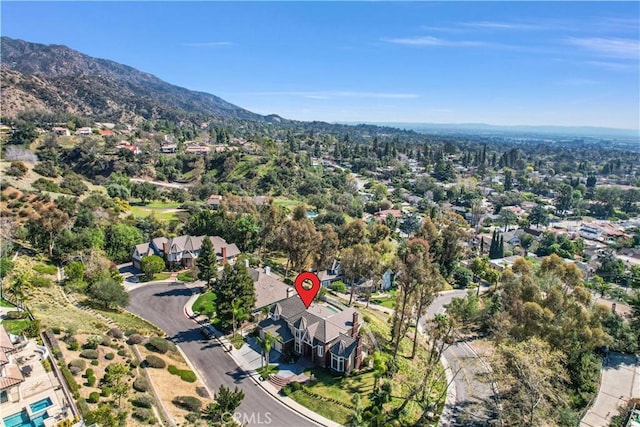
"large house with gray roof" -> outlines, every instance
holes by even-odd
[[[195,266],[195,262],[200,252],[204,238],[208,236],[196,236],[184,235],[174,238],[158,237],[147,243],[136,245],[133,251],[132,258],[133,267],[141,270],[141,261],[143,257],[151,255],[157,255],[162,257],[169,266],[180,265],[185,268],[190,268]],[[211,241],[216,252],[218,263],[222,264],[234,262],[240,252],[236,245],[227,243],[223,238],[216,236],[208,237]]]
[[[268,332],[278,339],[273,349],[282,353],[291,353],[297,356],[305,358],[313,364],[327,368],[336,373],[345,374],[359,368],[362,361],[362,350],[361,337],[359,333],[360,325],[358,312],[351,307],[341,311],[314,302],[307,310],[298,295],[294,295],[273,305],[270,310],[269,317],[258,324],[261,336]]]

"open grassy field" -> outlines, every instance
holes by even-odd
[[[139,204],[131,204],[129,213],[130,213],[137,217],[146,217],[153,214],[157,219],[164,220],[170,220],[176,217],[176,214],[183,211],[177,208],[182,204],[175,202],[166,202],[154,201],[145,205]]]

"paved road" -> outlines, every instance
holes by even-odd
[[[184,285],[171,283],[162,283],[137,288],[130,292],[131,301],[128,310],[152,322],[164,330],[167,334],[182,350],[200,373],[210,390],[216,390],[222,384],[233,387],[237,386],[244,391],[245,395],[243,402],[236,412],[244,417],[240,420],[250,425],[290,426],[294,427],[315,426],[316,424],[294,412],[264,391],[249,378],[244,373],[218,343],[214,340],[204,340],[197,325],[185,316],[183,308],[191,295],[191,290]]]
[[[456,404],[452,414],[452,424],[458,426],[487,426],[497,419],[497,415],[495,411],[495,399],[490,379],[490,372],[465,341],[457,341],[447,348],[443,354],[454,374],[458,372],[454,379],[456,395]],[[421,326],[424,327],[425,318],[432,319],[436,314],[446,312],[444,306],[450,303],[453,298],[463,298],[467,293],[466,289],[443,292],[428,308],[426,316],[420,319]]]
[[[603,365],[602,372],[601,383],[598,394],[591,408],[587,412],[581,421],[580,427],[596,427],[605,425],[609,425],[611,418],[618,413],[618,407],[622,405],[633,397],[640,397],[640,366],[637,364],[635,356],[616,353],[609,354],[609,362]]]

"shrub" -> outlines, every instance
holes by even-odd
[[[105,359],[109,360],[113,360],[115,358],[115,354],[111,352],[110,352],[106,354],[105,355]]]
[[[47,288],[52,286],[53,284],[52,280],[50,278],[41,276],[33,276],[31,279],[31,283],[34,287],[43,288]]]
[[[100,399],[100,393],[96,392],[91,392],[87,400],[90,403],[98,403]]]
[[[39,178],[31,185],[36,189],[42,191],[56,192],[56,193],[61,191],[60,187],[54,181],[47,179],[43,178]]]
[[[63,364],[60,368],[63,376],[68,385],[70,390],[74,396],[77,396],[78,390],[78,385],[73,376],[73,375],[69,369]]]
[[[141,335],[136,333],[132,333],[134,334],[129,335],[127,342],[129,344],[141,344],[144,340],[145,338]]]
[[[96,375],[94,374],[94,370],[92,368],[88,368],[85,373],[85,377],[88,377]]]
[[[124,335],[128,337],[133,334],[138,334],[138,331],[135,329],[130,328],[130,329],[125,330]]]
[[[133,389],[139,392],[145,392],[149,389],[149,385],[148,382],[145,377],[141,376],[139,376],[134,380],[133,385]]]
[[[158,368],[158,369],[167,367],[166,366],[166,362],[160,357],[154,355],[150,355],[146,357],[145,361],[147,366],[154,368]]]
[[[189,382],[191,383],[196,381],[197,380],[196,376],[194,372],[189,370],[181,370],[177,368],[177,367],[173,365],[169,365],[168,370],[170,373],[174,375],[178,375],[183,381]]]
[[[101,394],[103,397],[107,397],[111,395],[112,391],[111,387],[106,386],[101,389]]]
[[[127,353],[124,349],[121,349],[117,351],[117,354],[120,356],[124,357]]]
[[[43,176],[52,178],[56,178],[59,174],[58,167],[51,161],[47,160],[38,163],[33,167],[33,171]]]
[[[94,335],[87,338],[87,341],[83,346],[84,349],[97,349],[98,345],[101,344],[103,339],[102,336],[96,335]]]
[[[144,422],[150,419],[151,415],[149,410],[144,408],[135,408],[132,413],[132,417],[140,421]]]
[[[6,313],[7,318],[11,320],[24,319],[28,317],[28,313],[24,311],[8,311],[10,312]]]
[[[80,343],[76,340],[77,341],[73,341],[70,345],[69,343],[69,349],[73,351],[76,351],[80,349]]]
[[[87,376],[87,386],[92,387],[96,384],[96,377],[92,375],[91,376]]]
[[[149,339],[147,346],[150,350],[158,352],[162,354],[166,353],[170,350],[174,351],[176,346],[165,339],[160,337],[153,337]]]
[[[20,177],[24,176],[28,170],[29,169],[25,166],[23,162],[18,161],[14,161],[6,171],[6,174],[9,175],[13,176]]]
[[[81,414],[86,416],[90,411],[90,409],[85,399],[80,399],[77,401],[78,407],[78,408]]]
[[[291,388],[293,391],[297,391],[302,389],[302,385],[300,382],[294,381],[290,383],[289,383]]]
[[[210,397],[208,392],[206,388],[201,386],[197,386],[196,388],[196,392],[198,395],[199,396],[204,398],[208,398]]]
[[[82,359],[74,359],[70,361],[68,365],[69,368],[74,367],[81,368],[79,369],[84,370],[86,366],[86,361]]]
[[[145,408],[151,408],[153,402],[152,402],[151,398],[145,395],[140,395],[136,397],[131,401],[131,402],[133,406]]]
[[[89,363],[91,363],[91,365],[95,366],[99,365],[99,364],[98,360],[93,360]]]
[[[80,373],[83,370],[80,368],[75,366],[71,366],[70,368],[69,366],[69,370],[74,376]]]
[[[124,334],[122,330],[118,328],[111,328],[106,334],[116,339],[122,339],[124,336]]]
[[[102,338],[102,340],[101,345],[107,347],[111,345],[112,339],[109,335],[104,335]]]
[[[80,357],[82,357],[88,359],[98,359],[99,355],[98,351],[93,349],[85,349],[87,350],[82,350],[80,353]]]
[[[189,411],[196,412],[200,410],[202,406],[202,401],[196,397],[188,396],[176,396],[172,401],[175,405],[181,408],[185,409]]]
[[[60,326],[54,326],[51,328],[51,332],[54,334],[60,334],[62,329],[61,328]]]
[[[129,362],[130,367],[133,369],[137,368],[139,365],[139,363],[137,359],[134,359]]]
[[[346,285],[341,281],[336,281],[329,286],[331,290],[341,293],[346,293],[347,289]]]

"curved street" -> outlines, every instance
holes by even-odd
[[[473,350],[466,341],[459,340],[450,345],[443,354],[453,374],[455,374],[454,381],[456,398],[451,413],[451,425],[460,426],[486,426],[497,420],[496,401],[491,380],[491,372],[488,366]],[[420,319],[420,326],[424,331],[425,321],[432,318],[439,313],[444,313],[446,310],[444,306],[450,303],[453,298],[464,298],[467,294],[468,290],[452,290],[441,293],[428,308],[426,316]]]
[[[222,384],[232,388],[236,386],[244,391],[245,397],[241,405],[235,413],[242,416],[241,420],[250,426],[259,425],[290,426],[294,427],[313,426],[317,424],[293,411],[267,393],[251,380],[226,352],[216,340],[204,340],[198,325],[185,316],[184,307],[192,294],[192,290],[182,284],[170,283],[160,283],[138,287],[130,292],[131,301],[128,310],[154,323],[165,331],[169,339],[176,343],[196,368],[210,390],[215,391]]]

